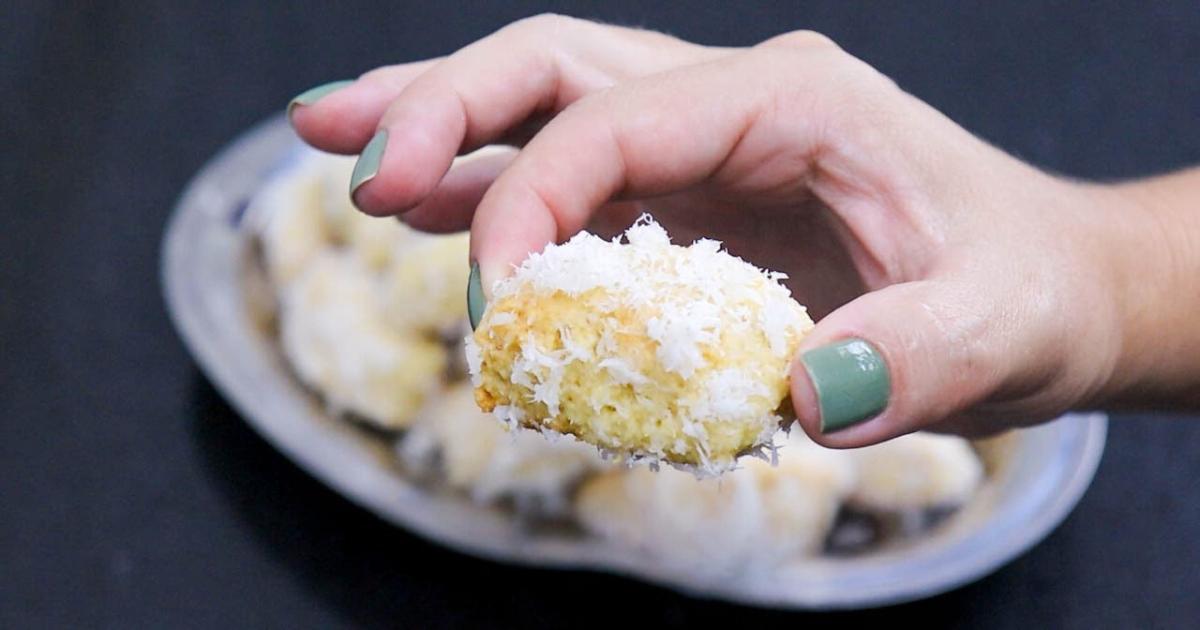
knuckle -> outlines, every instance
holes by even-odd
[[[513,31],[522,35],[539,34],[543,35],[554,32],[566,27],[573,22],[576,18],[554,13],[547,12],[517,20],[504,29]]]
[[[370,70],[358,76],[358,80],[370,83],[381,82],[388,80],[393,73],[394,66],[382,66]]]
[[[777,47],[797,49],[840,49],[831,38],[815,31],[807,30],[796,30],[773,37],[763,42],[760,46],[769,47]]]
[[[593,120],[610,116],[614,113],[619,99],[619,90],[614,86],[607,86],[585,95],[566,106],[560,113],[557,118],[562,118],[567,123],[579,124],[585,121]]]
[[[805,90],[816,88],[828,98],[833,98],[841,104],[872,103],[885,98],[888,92],[897,89],[895,83],[871,66],[846,52],[824,36],[810,31],[800,31],[782,35],[748,51],[750,64],[766,68],[779,79],[787,78],[781,86],[785,92],[803,85]]]

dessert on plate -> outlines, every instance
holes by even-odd
[[[713,240],[677,247],[654,221],[642,218],[617,242],[584,234],[532,258],[496,288],[487,312],[466,343],[473,383],[456,363],[463,354],[468,243],[465,235],[433,236],[415,232],[395,221],[358,214],[345,198],[352,159],[306,151],[261,189],[247,209],[273,312],[272,335],[292,372],[336,418],[369,428],[369,438],[392,443],[397,473],[488,510],[565,525],[564,534],[633,550],[671,566],[717,574],[759,570],[844,548],[852,524],[901,520],[922,526],[889,531],[921,536],[934,526],[920,515],[951,510],[971,500],[986,477],[977,449],[962,438],[916,434],[863,450],[834,451],[816,445],[798,430],[783,431],[788,362],[812,322],[774,275],[728,255]],[[888,540],[877,535],[850,547],[863,554]],[[724,473],[714,478],[698,478],[694,472]],[[761,458],[738,456],[756,450]]]

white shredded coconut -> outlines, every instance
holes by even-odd
[[[637,308],[656,308],[660,312],[647,320],[647,334],[658,344],[657,357],[664,368],[687,378],[706,365],[702,347],[717,342],[720,328],[760,328],[768,339],[773,352],[780,356],[787,351],[787,331],[797,325],[797,313],[789,308],[790,292],[780,283],[787,275],[760,269],[722,250],[720,241],[700,239],[688,247],[673,246],[665,230],[648,215],[644,215],[624,233],[624,244],[619,236],[610,242],[583,231],[562,245],[548,245],[542,253],[532,254],[511,277],[498,281],[492,291],[498,299],[530,285],[542,293],[559,291],[574,296],[602,286],[622,306]],[[513,316],[507,313],[505,318],[492,321],[495,326],[510,323]],[[722,308],[732,304],[734,308],[724,312]]]
[[[599,364],[600,367],[606,369],[616,383],[636,385],[648,383],[648,378],[636,370],[625,360],[618,357],[609,357],[602,360]]]
[[[478,387],[481,381],[482,353],[477,343],[474,339],[472,335],[467,335],[463,342],[468,371],[473,386]]]
[[[722,324],[721,312],[718,305],[703,301],[687,302],[647,321],[647,334],[660,345],[656,355],[664,367],[685,377],[689,377],[706,363],[701,354],[702,346],[717,341],[717,330]]]
[[[518,407],[506,405],[497,405],[493,411],[493,415],[499,420],[511,428],[514,429],[518,428],[525,415],[523,410]]]
[[[760,312],[760,325],[769,342],[772,352],[778,356],[783,356],[788,352],[787,339],[787,329],[793,324],[794,316],[785,300],[773,296],[764,303]]]
[[[514,314],[507,312],[501,312],[495,314],[491,319],[491,324],[495,326],[501,326],[510,324],[516,321],[516,317]]]
[[[697,417],[711,417],[721,419],[736,419],[750,403],[752,397],[767,397],[770,392],[766,386],[742,370],[732,369],[725,369],[714,372],[708,376],[702,389],[707,397],[692,402],[693,415]]]

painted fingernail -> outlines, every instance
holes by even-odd
[[[353,80],[341,80],[327,83],[311,88],[294,97],[288,104],[287,108],[287,112],[289,119],[296,106],[303,105],[312,105],[325,96],[343,88],[353,83]]]
[[[472,264],[469,279],[467,293],[467,300],[468,314],[472,330],[475,330],[479,323],[486,307],[486,298],[483,292],[482,287],[479,264],[476,262]]]
[[[860,339],[846,339],[804,353],[801,359],[815,389],[820,409],[821,433],[832,433],[852,426],[876,416],[887,407],[891,385],[888,368],[881,355],[872,345]]]
[[[357,189],[374,178],[378,172],[383,154],[386,147],[388,136],[387,130],[380,129],[362,151],[353,169],[350,184],[350,194],[352,198]]]

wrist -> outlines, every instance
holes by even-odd
[[[1200,406],[1200,217],[1194,210],[1200,197],[1200,171],[1123,184],[1095,187],[1103,214],[1099,224],[1107,285],[1117,317],[1114,340],[1119,346],[1110,379],[1094,402],[1112,407],[1173,407]]]

